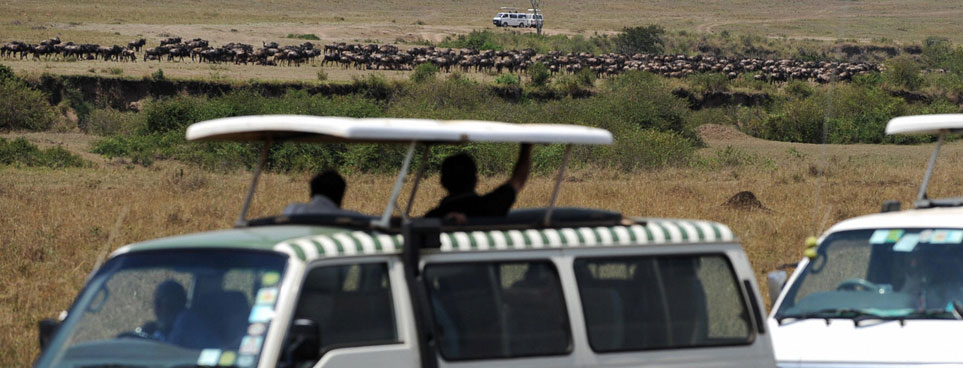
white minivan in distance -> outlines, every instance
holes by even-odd
[[[938,139],[913,209],[899,211],[899,202],[888,202],[883,205],[883,212],[845,220],[831,227],[817,241],[807,245],[806,257],[800,262],[787,283],[785,271],[775,271],[769,274],[770,298],[775,299],[768,322],[779,367],[864,367],[963,366],[963,352],[956,338],[963,330],[963,198],[929,199],[926,190],[944,135],[963,132],[963,114],[946,114],[902,117],[893,119],[887,125],[886,134],[938,134]]]

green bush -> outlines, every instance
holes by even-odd
[[[550,71],[546,65],[540,62],[536,62],[529,66],[526,71],[529,76],[532,85],[537,86],[544,86],[548,82],[551,77]]]
[[[919,89],[922,85],[924,80],[921,74],[921,68],[915,61],[907,57],[897,57],[889,60],[886,64],[886,70],[883,75],[887,81],[895,87],[901,87],[912,91]]]
[[[496,84],[507,85],[519,85],[520,81],[518,77],[513,74],[503,73],[496,78],[495,81]]]
[[[0,64],[0,82],[11,80],[18,81],[19,79],[14,73],[12,69],[9,67],[5,65]]]
[[[314,34],[304,34],[290,33],[285,37],[288,38],[293,39],[314,40],[321,40],[319,39],[321,38]]]
[[[47,96],[42,92],[31,88],[19,80],[7,78],[0,80],[0,130],[29,130],[38,131],[45,130],[51,127],[57,118],[57,111],[49,105]]]
[[[439,70],[438,66],[432,63],[428,62],[417,65],[410,76],[410,81],[417,83],[421,83],[430,80],[434,79],[437,74]]]
[[[161,81],[166,80],[165,74],[164,73],[162,69],[158,69],[158,70],[152,73],[151,74],[151,79],[155,81]]]
[[[655,25],[648,26],[626,27],[615,37],[615,52],[630,54],[639,53],[659,53],[663,51],[664,43],[662,37],[666,32],[661,26]]]
[[[721,73],[697,73],[689,75],[686,79],[693,92],[701,94],[724,92],[729,91],[729,80],[727,76]]]
[[[440,47],[455,48],[467,48],[479,50],[502,50],[503,48],[495,38],[494,33],[488,30],[479,31],[473,30],[467,35],[462,34],[454,38],[448,37],[438,44]]]
[[[617,168],[628,172],[640,169],[650,169],[663,167],[684,165],[690,162],[695,150],[695,146],[692,141],[675,133],[640,128],[628,125],[624,125],[616,127],[611,127],[616,138],[614,145],[595,148],[588,158],[582,158],[586,163],[593,164],[597,166]]]
[[[68,167],[86,167],[91,164],[87,161],[59,146],[46,149],[41,149],[24,138],[20,137],[13,140],[8,140],[0,137],[0,164],[5,165],[21,165],[31,167],[65,168]]]
[[[317,79],[322,82],[327,80],[328,79],[328,75],[323,69],[319,69],[319,70],[317,73]]]
[[[132,135],[143,129],[143,122],[136,113],[130,112],[123,112],[108,108],[106,109],[99,109],[91,111],[87,118],[84,128],[85,133],[102,136],[121,135],[127,136]]]

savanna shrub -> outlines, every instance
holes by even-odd
[[[498,76],[495,80],[495,84],[510,85],[519,85],[520,82],[518,77],[513,74],[504,73]]]
[[[136,113],[130,112],[124,112],[108,108],[109,109],[99,109],[91,111],[88,116],[84,128],[85,133],[102,136],[121,135],[129,136],[143,129],[143,122]]]
[[[621,53],[629,54],[640,53],[658,53],[662,52],[664,44],[662,36],[666,32],[661,26],[655,25],[648,26],[626,27],[615,37],[615,51]]]
[[[0,83],[0,130],[21,129],[39,131],[49,129],[57,117],[56,109],[49,105],[47,97],[43,92],[30,88],[24,83],[16,79],[2,79]]]
[[[410,81],[417,83],[421,83],[429,80],[434,79],[439,70],[438,66],[432,63],[428,62],[417,65],[410,76]]]
[[[7,165],[22,165],[32,167],[45,167],[54,168],[77,167],[86,167],[90,165],[89,162],[59,146],[46,149],[41,149],[24,138],[20,137],[13,140],[8,140],[0,137],[0,164]]]
[[[924,80],[921,74],[921,68],[915,61],[907,57],[897,57],[889,60],[886,64],[886,70],[884,74],[885,79],[891,84],[896,87],[901,87],[910,90],[918,90],[922,85]]]
[[[527,68],[527,72],[530,78],[531,84],[537,86],[544,86],[548,81],[551,77],[548,67],[544,63],[536,62]]]
[[[702,94],[711,93],[725,92],[729,90],[729,80],[726,75],[719,73],[695,73],[686,78],[689,85],[693,92]]]

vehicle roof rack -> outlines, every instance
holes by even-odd
[[[937,208],[944,207],[959,207],[963,206],[963,197],[957,197],[953,198],[925,199],[915,201],[913,206],[917,209]]]
[[[954,207],[963,205],[957,198],[943,199],[928,199],[926,191],[943,141],[948,134],[963,132],[963,114],[933,114],[929,115],[904,116],[891,119],[887,124],[885,132],[889,135],[898,134],[937,134],[936,144],[930,159],[914,205],[918,208],[949,207]]]
[[[574,144],[611,144],[613,140],[611,133],[603,129],[577,125],[557,124],[513,124],[500,122],[469,120],[436,120],[426,119],[325,117],[302,115],[254,115],[222,118],[195,123],[186,129],[186,139],[194,141],[222,141],[263,142],[261,154],[235,227],[248,226],[246,217],[260,174],[266,162],[270,147],[275,142],[294,141],[305,142],[392,143],[409,145],[385,209],[380,218],[371,221],[370,226],[377,228],[390,228],[392,217],[397,209],[403,221],[408,221],[408,216],[427,163],[432,145],[480,142],[567,144],[559,170],[553,192],[545,213],[544,224],[549,226],[564,174]],[[418,143],[425,146],[409,197],[408,206],[402,210],[398,200]]]
[[[543,221],[550,208],[528,208],[511,210],[506,216],[490,217],[474,217],[468,218],[466,223],[459,224],[449,220],[441,220],[441,231],[505,230],[519,229],[610,226],[634,224],[644,224],[644,221],[637,221],[625,218],[618,212],[597,209],[570,207],[553,208],[548,226]],[[372,220],[378,219],[376,216],[347,214],[301,214],[299,215],[285,215],[265,217],[249,220],[246,225],[250,227],[280,225],[306,225],[335,226],[362,229],[369,229]],[[392,217],[387,228],[381,229],[391,233],[401,232],[402,219],[398,217]]]

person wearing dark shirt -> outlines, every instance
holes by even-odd
[[[441,184],[447,191],[449,195],[442,199],[438,206],[426,213],[425,217],[438,217],[451,218],[463,223],[466,217],[500,216],[506,215],[514,203],[518,194],[524,186],[527,180],[531,165],[531,144],[522,144],[511,178],[506,182],[491,192],[481,196],[476,192],[477,178],[477,167],[472,157],[465,153],[461,153],[448,157],[443,161],[441,171]]]

